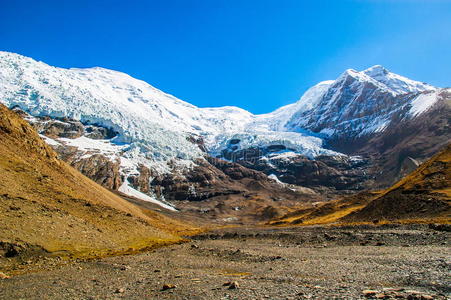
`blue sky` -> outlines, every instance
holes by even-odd
[[[172,0],[150,1],[120,0],[97,1],[78,0],[38,1],[0,0],[0,50],[16,52],[59,67],[86,67],[99,66],[125,72],[177,97],[202,107],[211,106],[236,105],[256,113],[265,113],[297,100],[307,88],[322,80],[334,79],[347,68],[362,69],[379,63],[392,71],[411,78],[438,86],[451,86],[451,1],[427,0],[422,1],[406,0],[339,0],[333,1],[271,0]]]

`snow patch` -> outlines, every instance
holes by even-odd
[[[267,178],[269,178],[275,181],[276,182],[281,185],[285,185],[285,183],[284,183],[278,179],[278,178],[275,174],[271,174],[267,176],[269,177]]]
[[[162,207],[172,211],[179,211],[170,205],[158,200],[154,197],[152,197],[137,190],[131,187],[124,181],[124,183],[119,187],[118,191],[123,193],[129,196],[133,197],[149,202],[156,204]]]
[[[98,152],[107,156],[111,156],[116,154],[120,152],[129,147],[129,145],[120,145],[114,144],[109,140],[90,139],[89,137],[82,136],[74,139],[66,138],[59,138],[58,140],[65,145],[77,147],[79,150],[87,152]]]
[[[48,145],[55,146],[59,146],[62,144],[60,143],[54,139],[48,137],[42,134],[39,134],[39,135]]]
[[[409,111],[409,114],[414,117],[426,111],[436,103],[438,99],[437,94],[437,92],[432,92],[430,93],[424,93],[417,96],[411,103],[411,107]]]

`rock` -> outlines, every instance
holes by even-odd
[[[228,287],[228,289],[238,289],[239,287],[239,286],[238,282],[234,281],[233,282],[232,281]]]
[[[403,288],[383,288],[384,291],[395,292],[401,292],[406,290]]]
[[[240,164],[248,168],[261,171],[267,174],[274,174],[279,178],[283,178],[283,182],[290,184],[294,184],[305,187],[315,187],[320,185],[336,189],[359,189],[362,181],[368,177],[364,169],[368,162],[363,160],[358,162],[339,156],[331,156],[321,155],[312,160],[305,156],[301,155],[290,157],[288,164],[286,158],[271,158],[268,160],[260,159],[273,151],[267,147],[240,149],[234,150],[233,147],[223,150],[222,157],[229,160]]]
[[[419,299],[424,300],[430,300],[434,299],[432,296],[428,295],[421,295],[421,298]]]
[[[0,279],[7,279],[11,277],[7,275],[2,272],[0,272]]]
[[[128,266],[122,266],[120,269],[120,270],[125,271],[125,270],[129,270],[131,268]]]
[[[128,180],[133,179],[130,183],[132,184],[134,188],[144,193],[148,193],[150,190],[149,182],[151,181],[150,178],[154,176],[154,175],[150,169],[145,166],[141,164],[138,167],[138,175],[134,177],[130,176]]]
[[[228,286],[230,290],[231,289],[235,289],[239,288],[239,286],[238,282],[234,281],[230,281],[225,283],[224,282],[223,286]]]
[[[123,184],[119,170],[120,164],[120,160],[111,160],[106,156],[101,154],[97,154],[84,158],[80,159],[76,153],[69,153],[69,148],[59,148],[54,150],[56,150],[62,159],[69,163],[73,167],[80,171],[81,173],[103,186],[109,189],[116,190]]]
[[[383,293],[379,293],[373,296],[377,299],[389,299],[390,297],[390,296]]]
[[[429,228],[434,230],[441,231],[451,232],[451,225],[445,224],[429,224],[428,226]]]
[[[409,294],[421,294],[421,292],[414,290],[406,290],[405,292]]]
[[[114,292],[119,294],[120,293],[124,293],[125,291],[125,289],[123,288],[119,288],[115,290],[116,291]]]
[[[362,294],[366,297],[368,298],[371,297],[376,296],[374,295],[378,294],[378,291],[372,290],[365,290],[361,292],[363,293]]]
[[[84,126],[80,122],[73,120],[65,119],[67,120],[49,120],[45,122],[40,122],[32,124],[39,132],[47,136],[52,138],[56,138],[60,137],[73,139],[78,138],[82,136],[84,132]]]
[[[164,284],[162,288],[162,292],[163,291],[171,289],[175,289],[176,287],[175,285],[171,284]]]

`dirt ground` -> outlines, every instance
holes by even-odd
[[[0,280],[0,299],[357,299],[362,298],[395,299],[449,299],[451,295],[450,272],[451,254],[448,228],[431,228],[426,225],[394,226],[330,228],[319,227],[269,228],[244,227],[224,229],[195,236],[188,243],[161,248],[141,254],[69,263],[46,259],[21,263],[25,269],[34,270]],[[237,282],[232,287],[223,285],[229,282]],[[166,283],[168,289],[162,290]]]

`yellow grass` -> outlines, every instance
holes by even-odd
[[[363,204],[362,206],[358,206],[350,207],[333,212],[333,213],[318,217],[304,221],[301,225],[320,225],[332,223],[336,222],[341,218],[347,215],[364,207]]]

